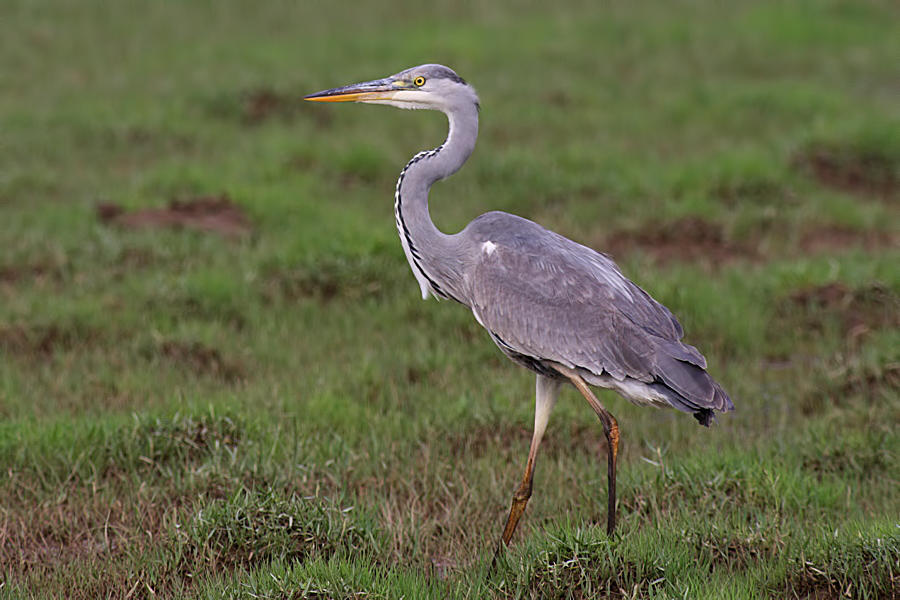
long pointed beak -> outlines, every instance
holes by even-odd
[[[322,102],[340,102],[353,101],[362,102],[374,100],[390,99],[397,90],[392,78],[376,80],[326,90],[305,96],[303,100]]]

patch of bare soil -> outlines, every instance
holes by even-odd
[[[795,168],[813,178],[823,186],[859,195],[884,198],[896,196],[900,190],[900,166],[897,159],[886,154],[871,150],[862,150],[847,146],[816,144],[798,153],[793,157],[792,163]]]
[[[39,284],[48,281],[58,281],[62,279],[63,275],[61,268],[53,265],[38,263],[20,265],[10,264],[0,266],[0,286],[6,285],[13,286],[26,282]]]
[[[789,585],[784,592],[784,597],[803,598],[814,600],[838,600],[849,597],[842,593],[839,584],[828,582],[826,575],[819,575],[820,570],[816,569],[812,564],[805,567],[807,570],[796,576],[798,583]]]
[[[168,340],[161,343],[158,348],[158,353],[167,360],[186,368],[198,376],[210,375],[220,377],[225,381],[232,382],[241,380],[245,375],[245,369],[241,364],[233,360],[225,358],[217,349],[208,347],[196,342],[189,343]]]
[[[840,282],[833,282],[828,284],[802,289],[790,295],[790,303],[805,310],[805,326],[814,329],[822,329],[826,318],[837,318],[845,335],[849,338],[856,339],[874,329],[889,327],[900,327],[900,295],[877,282],[857,288],[851,288]]]
[[[171,505],[159,504],[140,495],[129,501],[110,501],[107,495],[80,483],[65,482],[54,499],[42,501],[39,491],[44,484],[35,477],[11,470],[8,482],[0,488],[0,495],[4,500],[5,517],[0,524],[0,571],[13,575],[13,580],[42,582],[46,576],[61,575],[76,565],[89,569],[102,563],[108,565],[130,552],[138,554],[165,539],[167,532],[166,514],[171,510]],[[73,597],[86,597],[78,590],[73,590]],[[117,597],[125,597],[126,587]],[[114,597],[104,594],[94,597]],[[139,505],[130,504],[135,499]]]
[[[767,259],[779,259],[812,256],[824,254],[839,254],[854,250],[874,254],[900,248],[900,231],[893,231],[889,229],[855,228],[837,224],[807,224],[795,231],[791,226],[785,223],[762,222],[758,224],[755,231],[750,236],[759,251],[761,257]]]
[[[0,325],[0,348],[15,356],[26,356],[38,359],[46,359],[52,356],[55,351],[60,350],[65,351],[81,344],[88,344],[94,342],[100,338],[100,333],[96,331],[82,331],[53,324],[45,326],[36,326],[28,327],[17,324],[8,326]]]
[[[727,239],[722,227],[699,217],[692,216],[662,223],[651,223],[636,231],[622,231],[613,233],[597,246],[614,257],[626,255],[635,251],[646,252],[657,264],[667,264],[673,262],[691,262],[711,269],[726,264],[741,260],[753,260],[757,258],[755,250]]]
[[[185,228],[216,233],[231,238],[237,238],[249,234],[253,229],[243,209],[232,201],[226,194],[216,196],[207,196],[184,200],[172,200],[166,208],[145,209],[128,212],[116,203],[101,203],[96,208],[98,219],[105,224],[132,229],[149,228]]]
[[[868,252],[877,252],[887,249],[900,247],[900,232],[892,232],[881,230],[864,231],[837,225],[828,225],[806,231],[802,233],[798,242],[798,248],[801,253],[808,255],[859,248],[863,249]]]

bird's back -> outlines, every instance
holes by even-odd
[[[705,372],[706,359],[694,348],[680,341],[684,330],[670,311],[625,277],[610,257],[556,234],[526,219],[498,211],[479,216],[459,235],[465,238],[471,254],[465,273],[467,304],[501,349],[517,362],[539,372],[552,362],[579,369],[594,384],[612,388],[633,402],[672,406],[695,414],[704,425],[714,410],[732,410],[733,404],[721,387]]]

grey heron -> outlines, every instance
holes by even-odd
[[[410,68],[390,77],[322,91],[306,96],[306,100],[326,102],[352,101],[411,109],[441,110],[449,120],[449,135],[439,147],[416,154],[403,169],[396,185],[394,211],[401,244],[424,298],[452,299],[469,308],[502,352],[516,363],[536,373],[536,403],[533,435],[522,481],[513,494],[510,511],[494,556],[508,545],[532,492],[535,462],[541,440],[563,383],[572,383],[585,398],[600,419],[608,446],[608,495],[607,532],[612,535],[616,522],[616,468],[620,433],[616,419],[598,400],[588,385],[611,389],[635,404],[673,408],[690,413],[703,425],[708,426],[716,411],[725,412],[735,408],[729,396],[707,372],[704,355],[681,341],[684,330],[669,310],[624,276],[610,257],[572,241],[523,218],[494,210],[475,218],[459,233],[447,235],[436,228],[429,215],[428,196],[431,185],[459,171],[474,149],[478,131],[479,100],[475,90],[450,68],[433,63]]]

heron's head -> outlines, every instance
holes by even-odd
[[[328,102],[352,101],[376,104],[384,104],[407,109],[429,109],[451,112],[468,107],[478,107],[478,98],[475,90],[453,71],[447,67],[436,64],[427,64],[408,69],[387,78],[340,87],[305,96],[305,100]]]

